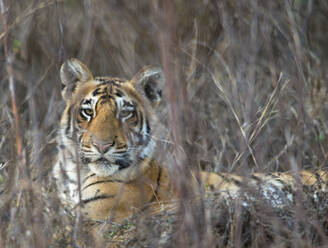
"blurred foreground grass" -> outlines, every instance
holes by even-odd
[[[96,241],[86,234],[81,224],[63,212],[52,186],[51,171],[56,152],[54,140],[63,105],[60,94],[59,67],[66,58],[76,57],[85,62],[96,75],[109,75],[129,78],[145,64],[162,65],[166,55],[163,51],[163,39],[168,42],[169,58],[178,98],[173,106],[178,106],[181,137],[181,145],[186,156],[185,166],[198,166],[209,171],[234,172],[245,176],[252,171],[269,172],[296,169],[324,168],[327,163],[328,107],[327,89],[328,47],[328,2],[316,0],[275,1],[247,0],[159,1],[141,0],[137,1],[71,0],[64,1],[42,0],[14,1],[8,0],[3,2],[7,8],[8,24],[8,46],[12,62],[23,154],[21,159],[17,157],[15,130],[15,117],[12,110],[3,43],[5,28],[2,21],[0,32],[0,193],[0,247],[45,247],[52,243],[61,247],[74,243],[81,246],[91,246]],[[324,209],[316,211],[304,209],[305,220],[292,209],[287,210],[285,220],[301,224],[285,229],[278,225],[279,213],[269,218],[260,213],[251,217],[236,214],[218,203],[210,204],[214,198],[209,198],[203,203],[186,204],[184,211],[190,212],[191,223],[186,217],[186,212],[166,213],[147,220],[140,218],[133,219],[125,230],[132,230],[121,245],[139,247],[145,246],[156,247],[192,246],[197,247],[225,246],[232,247],[309,247],[313,245],[324,247],[327,243]],[[172,161],[172,156],[165,151],[167,144],[159,143],[160,159],[164,165]],[[107,245],[116,244],[113,238],[117,229],[111,229],[108,233]],[[262,235],[258,228],[264,225],[270,229],[269,235]],[[175,179],[189,184],[181,175]],[[60,233],[68,234],[61,240]]]

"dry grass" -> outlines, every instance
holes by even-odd
[[[200,167],[209,171],[232,172],[247,176],[251,171],[264,172],[325,168],[328,154],[328,100],[327,96],[328,36],[327,24],[328,2],[315,0],[265,1],[260,0],[148,1],[63,0],[13,1],[8,0],[3,3],[8,25],[2,19],[0,33],[0,163],[0,247],[47,247],[51,244],[61,247],[72,244],[91,247],[96,241],[86,234],[84,227],[62,211],[52,185],[51,175],[52,161],[56,153],[54,140],[63,104],[60,96],[59,67],[66,58],[76,57],[85,62],[96,75],[111,75],[129,78],[142,66],[149,64],[163,66],[167,81],[167,124],[170,135],[170,143],[158,141],[161,155],[158,159],[173,173],[180,176],[175,180],[182,197],[177,204],[177,210],[164,211],[157,216],[145,219],[137,217],[118,227],[114,225],[107,233],[107,244],[135,247],[213,247],[324,247],[328,245],[326,224],[327,198],[324,194],[317,205],[307,199],[299,207],[277,211],[262,203],[246,209],[215,201],[215,195],[192,203],[186,200],[189,194],[188,173],[191,167]],[[129,235],[118,236],[119,231]]]

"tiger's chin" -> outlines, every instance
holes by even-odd
[[[94,173],[99,177],[110,177],[114,175],[118,172],[120,171],[120,165],[110,161],[104,158],[101,158],[95,161],[88,161],[86,164],[90,170],[90,171]]]
[[[117,180],[127,182],[131,181],[135,179],[144,171],[147,166],[148,163],[143,163],[146,161],[142,161],[140,164],[133,163],[133,161],[129,159],[118,159],[113,162],[110,161],[105,158],[101,158],[93,162],[89,161],[87,164],[91,172],[94,173],[99,177],[109,177],[113,179],[113,180]]]

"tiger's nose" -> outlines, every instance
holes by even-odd
[[[107,153],[109,149],[115,145],[115,141],[113,141],[113,142],[105,144],[97,143],[93,143],[94,147],[96,147],[97,150],[102,154],[106,153],[106,151]]]

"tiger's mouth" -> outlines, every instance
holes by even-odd
[[[103,157],[95,161],[94,163],[103,167],[105,166],[106,167],[118,166],[119,171],[120,170],[130,167],[132,165],[132,161],[131,159],[127,157],[128,158],[115,159],[114,161],[110,161],[107,159]]]

